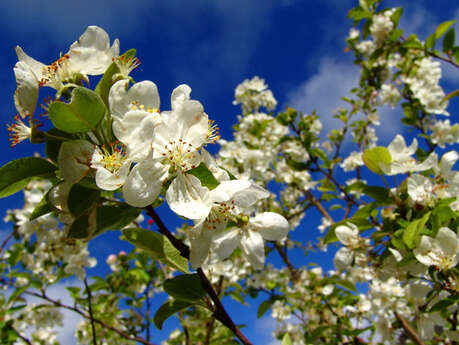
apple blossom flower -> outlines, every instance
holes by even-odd
[[[17,83],[17,88],[14,95],[15,105],[20,115],[23,117],[34,113],[38,96],[38,90],[39,86],[47,86],[56,89],[59,93],[66,83],[76,83],[79,78],[87,79],[86,75],[96,75],[103,74],[107,68],[112,62],[112,58],[119,56],[119,41],[116,39],[111,47],[108,35],[104,30],[96,26],[89,26],[76,42],[70,46],[70,50],[56,61],[48,66],[28,56],[18,45],[15,49],[19,61],[15,66],[14,71]]]
[[[286,219],[282,216],[276,213],[270,212],[264,212],[250,218],[245,226],[232,228],[213,238],[213,250],[219,259],[223,260],[229,256],[238,246],[241,250],[243,255],[251,264],[255,269],[259,269],[263,268],[265,259],[264,247],[264,243],[263,239],[271,241],[275,241],[283,239],[287,234],[289,229],[289,225]]]
[[[459,236],[452,230],[446,227],[441,227],[435,238],[423,235],[418,245],[413,252],[418,261],[427,266],[436,266],[441,270],[446,271],[456,266],[459,262]]]

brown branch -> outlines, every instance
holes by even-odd
[[[201,268],[197,268],[197,272],[204,289],[214,304],[214,313],[215,317],[234,333],[239,340],[245,345],[252,345],[252,344],[239,329],[226,311],[212,285]],[[179,250],[180,254],[187,259],[189,259],[190,251],[188,246],[174,236],[167,228],[151,205],[150,205],[145,208],[148,215],[154,220],[158,227],[158,231],[167,237],[177,250]]]
[[[288,257],[286,252],[284,251],[284,247],[282,247],[279,243],[275,242],[274,244],[277,251],[286,265],[290,273],[292,280],[295,282],[299,281],[300,277],[296,269],[293,265]]]
[[[210,320],[207,324],[206,331],[206,336],[203,345],[210,345],[210,343],[212,332],[214,328],[215,322],[215,317],[213,314]],[[220,297],[222,292],[223,286],[224,277],[222,276],[220,276],[217,286],[217,296],[219,296]]]
[[[419,345],[426,345],[420,338],[419,336],[413,328],[408,322],[406,319],[401,316],[398,312],[394,312],[395,315],[397,319],[401,324],[404,329],[410,336],[415,343]]]
[[[87,279],[85,276],[84,283],[86,290],[88,303],[88,307],[90,320],[92,332],[93,344],[96,345],[97,345],[97,340],[95,327],[94,318],[92,307],[92,297],[91,292],[88,285]]]

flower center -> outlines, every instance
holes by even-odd
[[[177,140],[179,141],[171,141],[167,144],[164,147],[162,155],[168,162],[172,167],[175,173],[177,170],[186,171],[195,168],[196,166],[194,162],[198,156],[197,157],[197,152],[200,148],[195,148],[192,144],[182,139]]]
[[[11,125],[7,125],[9,133],[9,138],[11,142],[11,147],[13,147],[24,140],[29,139],[31,138],[32,132],[31,128],[24,124],[24,123],[17,114],[14,118],[15,122]]]
[[[64,54],[57,60],[50,65],[43,68],[42,74],[42,78],[39,82],[39,87],[43,86],[48,85],[57,89],[61,89],[64,83],[72,80],[74,74],[70,67],[69,58],[70,58],[69,54]]]

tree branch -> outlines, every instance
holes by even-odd
[[[215,317],[234,333],[241,342],[245,345],[252,345],[252,344],[239,329],[226,311],[212,285],[201,268],[197,268],[197,272],[204,289],[214,304],[214,313]],[[150,205],[145,208],[148,215],[154,220],[158,227],[158,231],[167,237],[177,250],[179,250],[182,256],[189,260],[190,252],[188,246],[174,236],[167,228],[151,205]]]
[[[57,307],[73,311],[80,315],[86,319],[90,319],[90,316],[81,310],[75,307],[70,306],[62,303],[58,300],[54,300],[47,296],[43,290],[42,294],[32,291],[27,290],[21,293],[42,299],[48,302]],[[105,328],[114,332],[124,338],[132,341],[136,341],[142,344],[147,345],[156,345],[142,338],[136,336],[132,336],[116,328],[105,323],[104,321],[94,318],[94,322]],[[7,281],[0,277],[0,282],[4,283],[17,289],[17,287],[12,283]]]
[[[416,344],[421,345],[426,345],[420,338],[419,336],[406,319],[401,316],[398,312],[394,312],[395,315],[397,319],[401,324],[404,329],[410,336]]]
[[[92,332],[93,344],[96,345],[97,345],[97,340],[95,327],[94,318],[92,307],[92,299],[91,292],[88,285],[87,279],[85,276],[84,283],[86,290],[88,303],[88,307],[90,320]]]

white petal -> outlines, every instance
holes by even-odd
[[[209,229],[202,223],[200,225],[196,226],[189,231],[188,234],[191,246],[190,251],[190,262],[193,268],[197,268],[201,266],[207,257],[209,253],[213,231]]]
[[[138,162],[148,157],[151,153],[152,148],[151,145],[153,138],[156,121],[152,113],[136,110],[127,112],[124,117],[113,117],[113,131],[115,135],[127,148],[127,157],[134,162]]]
[[[95,75],[103,74],[108,67],[112,62],[113,58],[118,56],[119,52],[117,49],[119,43],[114,43],[113,47],[110,47],[110,42],[108,34],[101,28],[97,26],[89,26],[76,42],[71,45],[69,52],[70,57],[68,62],[72,65],[72,70],[77,71],[84,74]]]
[[[90,170],[90,162],[95,148],[93,144],[85,140],[74,140],[62,143],[58,156],[58,164],[64,180],[73,184],[81,180]]]
[[[258,201],[269,197],[269,192],[263,188],[255,184],[251,184],[251,186],[237,193],[233,196],[234,201],[237,206],[243,209],[248,208],[254,205]]]
[[[24,118],[29,115],[31,116],[35,111],[36,106],[38,98],[38,81],[35,75],[30,68],[25,62],[20,61],[15,64],[14,70],[15,75],[17,88],[14,94],[14,100],[15,106],[22,118]]]
[[[162,186],[162,182],[167,178],[168,172],[168,168],[161,164],[161,163],[150,160],[145,160],[134,166],[134,167],[129,174],[123,187],[123,195],[127,203],[132,206],[139,207],[144,207],[150,205],[158,196]]]
[[[191,89],[188,85],[184,84],[182,84],[175,88],[172,93],[171,98],[171,104],[173,109],[176,108],[185,101],[186,101],[190,99]]]
[[[202,186],[200,180],[195,176],[187,174],[179,173],[175,179],[173,180],[166,193],[166,199],[170,208],[179,215],[191,219],[201,219],[206,218],[210,211],[211,205],[205,201],[205,197],[208,192],[208,188]]]
[[[435,255],[433,255],[432,248],[433,238],[432,238],[428,236],[422,236],[417,248],[414,249],[413,252],[417,260],[423,264],[427,266],[436,265],[438,262],[438,257],[437,259]]]
[[[343,247],[339,249],[335,255],[334,260],[334,264],[337,269],[345,269],[349,267],[352,263],[354,255],[352,251],[346,247]]]
[[[102,167],[97,167],[96,175],[95,177],[97,186],[103,190],[112,191],[117,189],[121,187],[125,183],[129,170],[131,163],[127,161],[122,166],[118,171],[112,172]]]
[[[220,183],[217,187],[209,192],[211,198],[213,202],[225,202],[231,199],[235,194],[240,192],[250,187],[251,183],[246,180],[232,180],[228,181],[224,181]]]
[[[335,230],[335,233],[337,237],[340,242],[347,246],[354,244],[357,240],[358,242],[359,234],[358,228],[353,224],[349,223],[347,224],[352,225],[352,227],[343,225],[338,226]]]
[[[111,114],[118,117],[123,117],[128,111],[133,110],[133,106],[136,105],[137,109],[141,110],[141,105],[146,112],[149,109],[159,109],[160,103],[159,95],[156,84],[147,80],[135,84],[128,90],[129,80],[120,80],[111,87],[109,95],[109,103]]]
[[[436,238],[438,244],[441,249],[443,256],[448,257],[453,257],[456,255],[458,248],[458,237],[455,232],[454,232],[447,227],[442,227],[438,232]]]
[[[234,229],[229,230],[222,233],[213,238],[212,243],[213,241],[213,251],[217,257],[220,261],[225,259],[230,256],[233,252],[239,245],[241,239],[239,234],[239,230],[234,228]]]
[[[241,249],[243,254],[255,269],[259,269],[263,268],[265,260],[264,244],[262,236],[258,233],[254,231],[248,230],[243,233],[240,244]]]
[[[20,46],[16,46],[15,51],[17,55],[19,61],[21,61],[27,64],[31,71],[35,76],[39,82],[42,78],[44,68],[46,68],[46,65],[32,58],[25,53]]]
[[[249,223],[250,227],[255,228],[261,235],[264,239],[272,241],[276,241],[281,239],[285,237],[289,230],[289,224],[287,220],[281,215],[277,213],[271,212],[263,212],[265,213],[258,214],[253,218],[250,219]]]

